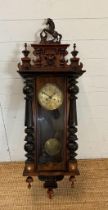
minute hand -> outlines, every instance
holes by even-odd
[[[56,92],[54,92],[51,96],[51,99],[55,94],[56,96]]]
[[[42,93],[50,98],[52,97],[47,94],[48,93],[43,92]]]

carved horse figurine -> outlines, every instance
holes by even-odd
[[[43,42],[47,41],[48,36],[47,32],[48,33],[54,38],[50,41],[53,42],[55,42],[53,41],[58,42],[60,43],[61,41],[62,35],[60,34],[56,31],[55,30],[55,25],[52,19],[48,18],[46,24],[47,26],[48,24],[48,28],[43,29],[41,33],[40,32],[41,41]]]

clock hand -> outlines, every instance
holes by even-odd
[[[50,97],[52,98],[56,93],[55,91]]]
[[[47,94],[48,93],[43,92],[42,93],[50,98],[52,97]]]

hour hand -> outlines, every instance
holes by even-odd
[[[42,93],[50,98],[50,97],[46,92],[42,92]]]

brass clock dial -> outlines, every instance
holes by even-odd
[[[56,155],[60,152],[61,148],[61,144],[59,140],[55,138],[52,138],[48,139],[45,143],[44,148],[47,154],[51,156],[55,156]]]
[[[59,87],[54,84],[50,83],[45,84],[39,91],[38,94],[38,100],[41,106],[48,110],[54,110],[58,108],[62,105],[63,101],[63,94],[61,90],[60,91]]]

